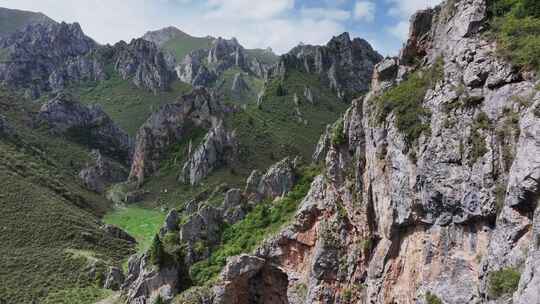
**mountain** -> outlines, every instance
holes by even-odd
[[[42,24],[54,24],[55,21],[43,14],[39,13],[17,10],[4,8],[0,8],[0,39],[4,38],[17,31],[23,29],[29,25]]]
[[[208,38],[208,44],[196,46],[188,35],[172,27],[146,34],[144,38],[102,46],[85,35],[77,24],[33,24],[0,39],[0,175],[5,189],[0,195],[2,251],[0,255],[0,303],[224,303],[446,303],[515,304],[538,303],[538,206],[540,194],[540,99],[538,38],[540,14],[534,0],[448,0],[436,7],[417,12],[411,19],[409,38],[398,56],[383,58],[364,40],[345,33],[332,38],[326,45],[300,45],[278,58],[268,50],[247,50],[236,39]],[[172,55],[168,42],[177,41],[182,58]]]
[[[200,49],[205,49],[209,48],[214,38],[210,37],[194,37],[187,34],[175,27],[168,27],[158,30],[148,32],[141,38],[154,43],[159,47],[173,54],[176,61],[181,61],[186,55],[192,51]]]
[[[265,171],[254,171],[244,183],[226,191],[217,201],[214,192],[189,202],[169,214],[154,244],[147,253],[132,259],[130,277],[123,291],[129,304],[158,298],[178,303],[538,303],[538,247],[539,159],[540,97],[534,55],[527,55],[514,45],[530,43],[532,32],[513,31],[521,18],[534,23],[540,15],[519,10],[519,3],[478,1],[447,1],[434,8],[418,12],[411,20],[410,37],[398,57],[385,59],[376,65],[368,95],[355,99],[342,117],[328,127],[321,137],[311,167],[286,157]],[[294,73],[317,76],[316,64],[300,68],[292,58]],[[308,64],[313,56],[295,56]],[[288,89],[275,87],[281,96]],[[284,78],[283,86],[292,80]]]
[[[265,200],[286,193],[298,178],[296,171],[304,168],[301,159],[310,159],[321,132],[349,106],[316,76],[292,67],[283,75],[270,75],[269,71],[280,61],[270,50],[246,50],[234,39],[213,39],[206,48],[193,50],[179,63],[167,55],[166,40],[183,36],[177,31],[149,34],[147,38],[101,46],[84,34],[78,23],[31,24],[12,33],[0,41],[0,76],[2,100],[0,127],[0,144],[5,147],[1,164],[4,168],[7,195],[0,198],[9,215],[4,219],[4,227],[24,227],[28,218],[35,224],[29,231],[35,244],[19,228],[7,229],[2,237],[7,250],[15,249],[20,256],[15,264],[13,255],[6,251],[0,264],[10,270],[1,274],[6,284],[0,291],[0,300],[9,302],[89,303],[102,298],[130,282],[146,286],[144,277],[123,277],[127,256],[136,250],[142,254],[148,249],[168,210],[183,209],[188,201],[221,203],[227,196],[232,206],[226,210],[231,224],[249,214],[255,206],[239,205],[237,190],[249,177],[254,189],[248,193],[258,200]],[[193,241],[201,235],[193,233],[189,247],[192,251],[202,244]],[[191,252],[192,263],[199,262],[202,255]],[[30,198],[19,198],[25,187]],[[190,281],[183,270],[176,274]],[[69,214],[69,219],[63,219],[57,214]],[[217,243],[208,242],[208,248],[215,248]],[[18,278],[23,278],[28,283],[22,286]],[[221,217],[216,217],[216,224],[223,224]],[[221,237],[222,230],[216,230],[215,237]],[[186,80],[192,67],[192,80]],[[134,269],[134,257],[128,268]],[[34,264],[40,270],[31,272]],[[193,219],[195,229],[200,223]],[[365,69],[373,69],[374,63]]]

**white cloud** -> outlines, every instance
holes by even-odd
[[[385,0],[390,5],[387,14],[390,16],[398,19],[396,23],[386,28],[387,32],[398,38],[402,41],[404,41],[408,38],[409,30],[409,20],[411,16],[419,10],[425,9],[429,7],[433,7],[441,3],[444,0]]]
[[[401,0],[386,0],[390,4],[390,8],[388,12],[390,16],[397,16],[403,18],[408,18],[417,11],[423,9],[430,7],[433,7],[441,3],[444,0],[405,0],[407,1]]]
[[[409,30],[409,22],[405,21],[401,21],[395,25],[387,28],[388,32],[395,36],[403,41],[404,41],[408,38]]]
[[[287,52],[301,41],[312,44],[325,44],[334,36],[345,31],[345,18],[351,14],[336,7],[323,11],[321,9],[295,10],[295,0],[132,0],[86,0],[82,1],[64,0],[0,0],[0,6],[35,11],[41,11],[57,21],[79,22],[85,33],[100,43],[114,43],[142,36],[147,30],[153,30],[173,25],[190,34],[200,36],[221,36],[227,38],[236,37],[246,48],[257,48],[271,47],[278,53]]]
[[[368,1],[359,1],[355,3],[354,11],[354,15],[355,19],[362,20],[364,20],[368,22],[372,22],[374,20],[375,16],[376,7],[375,3]]]
[[[322,8],[302,8],[300,12],[301,16],[305,18],[309,18],[319,20],[326,19],[344,21],[351,17],[351,13],[348,11],[340,9]]]
[[[279,0],[265,1],[243,0],[208,0],[207,4],[211,11],[205,15],[208,18],[231,19],[257,19],[255,20],[268,19],[278,16],[294,8],[295,0]]]

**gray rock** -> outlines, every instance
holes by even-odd
[[[210,130],[203,140],[200,146],[195,149],[184,165],[181,173],[179,179],[182,182],[193,186],[198,184],[213,171],[220,167],[234,164],[237,158],[238,152],[238,142],[235,133],[226,131],[222,121],[216,127]]]
[[[98,149],[91,152],[92,153],[96,163],[81,170],[79,174],[79,177],[87,189],[100,193],[104,193],[107,187],[112,184],[121,182],[126,180],[128,174],[127,170],[119,165],[116,165],[102,156]]]
[[[234,97],[239,97],[246,92],[249,91],[249,87],[247,83],[245,81],[243,77],[242,73],[236,73],[234,77],[231,89],[231,91]]]
[[[122,285],[124,280],[124,276],[122,271],[120,268],[114,267],[109,267],[108,273],[107,273],[104,286],[105,289],[118,290],[119,290]]]
[[[42,106],[38,114],[38,120],[43,123],[49,126],[52,133],[70,136],[73,140],[80,141],[92,148],[98,149],[102,152],[121,161],[127,162],[131,159],[133,144],[129,136],[113,122],[107,114],[98,105],[84,106],[74,101],[70,95],[64,94],[58,94],[57,96]]]
[[[299,69],[306,72],[319,75],[324,83],[330,88],[335,90],[341,98],[348,94],[354,94],[366,92],[368,91],[371,78],[375,64],[383,59],[366,41],[358,38],[351,40],[348,33],[344,33],[334,38],[325,46],[321,46],[301,45],[296,47],[288,53],[282,56],[278,65],[274,69],[273,74],[283,76],[290,69]]]
[[[261,200],[266,199],[274,199],[285,195],[292,189],[296,181],[296,176],[293,161],[289,158],[285,158],[268,169],[268,170],[261,178],[257,188],[257,199]]]
[[[180,219],[178,213],[175,209],[173,209],[169,211],[165,220],[165,225],[161,228],[160,232],[160,236],[163,236],[167,234],[167,233],[176,232],[179,230],[179,223]]]
[[[191,130],[189,126],[193,126],[209,129],[216,125],[223,111],[222,106],[206,89],[200,88],[196,88],[192,93],[184,95],[177,103],[165,105],[157,112],[152,115],[141,127],[138,132],[135,146],[135,150],[129,179],[138,183],[139,185],[143,183],[145,177],[151,175],[159,169],[159,163],[162,159],[169,146],[181,140],[187,136]]]

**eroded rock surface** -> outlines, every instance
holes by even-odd
[[[133,143],[130,137],[112,121],[99,105],[85,106],[73,100],[73,97],[67,94],[58,94],[57,96],[42,106],[38,114],[38,120],[42,123],[48,125],[52,133],[66,135],[75,140],[87,145],[92,148],[98,149],[104,153],[127,163],[131,159]]]

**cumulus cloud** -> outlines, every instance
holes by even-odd
[[[341,9],[323,8],[302,8],[300,12],[301,16],[305,18],[309,18],[318,20],[322,20],[326,19],[344,21],[350,18],[351,14],[349,11]]]
[[[375,16],[376,7],[375,3],[368,1],[359,1],[355,3],[354,11],[354,15],[355,19],[369,21],[367,22],[371,22],[374,20]]]
[[[408,18],[417,11],[423,9],[430,7],[434,7],[442,2],[442,0],[405,0],[407,1],[401,0],[386,0],[391,5],[388,12],[391,16],[395,16],[403,18]]]
[[[403,21],[400,22],[393,26],[387,27],[387,30],[393,35],[403,41],[404,41],[408,38],[409,28],[409,22]]]
[[[242,0],[208,0],[207,4],[211,11],[205,15],[209,18],[230,19],[268,19],[277,16],[294,8],[295,0],[280,0],[264,1]]]

